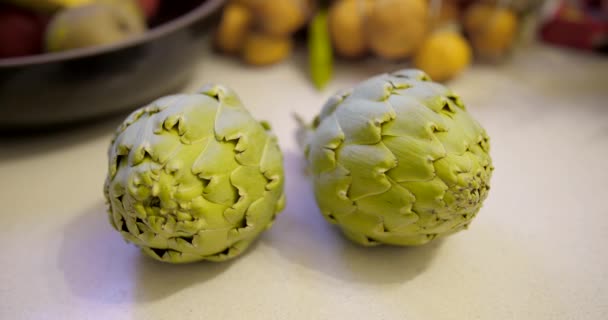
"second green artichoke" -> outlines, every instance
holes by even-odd
[[[243,252],[259,234],[270,226],[285,204],[282,156],[275,137],[265,124],[257,122],[242,105],[235,93],[223,86],[207,86],[197,94],[168,96],[132,113],[118,129],[109,150],[109,169],[104,191],[108,204],[111,225],[128,241],[138,246],[148,255],[161,261],[178,263],[206,260],[220,261],[234,257]]]
[[[362,245],[390,244],[395,245],[420,245],[466,228],[478,212],[488,194],[489,182],[493,168],[489,152],[489,139],[485,131],[471,116],[458,96],[442,85],[432,82],[426,74],[417,70],[403,70],[395,73],[377,76],[358,85],[353,89],[336,95],[327,102],[309,130],[304,142],[306,156],[312,172],[316,200],[324,217],[329,221],[339,226],[348,238]]]

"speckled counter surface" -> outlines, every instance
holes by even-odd
[[[211,55],[200,65],[201,75],[191,84],[190,91],[207,82],[220,82],[234,88],[257,119],[267,119],[273,126],[285,154],[288,205],[275,224],[244,256],[225,264],[204,263],[176,266],[162,264],[143,257],[135,247],[126,244],[107,222],[101,189],[106,171],[106,150],[112,130],[122,118],[39,137],[0,138],[0,243],[0,319],[426,319],[606,319],[608,307],[608,58],[537,46],[520,50],[509,64],[497,67],[477,66],[448,85],[463,97],[471,113],[484,125],[492,139],[492,153],[496,169],[489,198],[469,230],[421,248],[362,248],[345,241],[337,230],[325,223],[316,206],[293,135],[296,124],[291,115],[295,112],[310,120],[327,97],[337,89],[349,86],[375,73],[401,67],[368,63],[358,66],[337,65],[337,77],[328,90],[319,93],[312,89],[302,69],[302,56],[267,69],[246,68],[232,60]]]

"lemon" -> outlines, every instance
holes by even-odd
[[[361,56],[367,52],[367,45],[364,30],[364,22],[373,3],[373,0],[340,0],[333,3],[329,9],[328,23],[333,45],[337,53],[345,57],[356,57]]]
[[[488,58],[500,58],[511,48],[517,32],[518,22],[517,16],[511,9],[503,7],[498,7],[490,4],[482,3],[472,5],[466,13],[464,19],[464,26],[466,31],[470,37],[474,49],[481,57]]]
[[[215,45],[221,50],[226,53],[236,53],[240,51],[248,33],[249,28],[252,23],[252,15],[249,8],[237,3],[230,3],[223,9],[222,17],[215,36]]]
[[[247,37],[243,45],[242,54],[243,60],[248,64],[260,66],[278,63],[288,57],[292,51],[293,47],[293,41],[291,37],[287,37],[275,36],[257,32],[251,32]]]
[[[458,32],[445,30],[447,31],[438,31],[430,35],[423,43],[421,47],[416,54],[413,61],[415,67],[425,71],[434,81],[445,81],[457,75],[470,65],[472,56],[471,49],[466,39]]]
[[[427,35],[429,25],[428,10],[428,5],[426,0],[383,0],[381,1],[374,1],[373,5],[365,22],[365,28],[370,48],[372,52],[381,57],[387,59],[403,59],[412,55],[419,47]]]

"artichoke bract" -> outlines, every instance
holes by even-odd
[[[260,233],[269,227],[285,204],[282,155],[275,136],[270,133],[268,125],[254,120],[233,91],[223,86],[206,86],[197,94],[184,94],[165,97],[133,112],[118,129],[109,148],[109,169],[104,189],[109,211],[110,224],[128,241],[141,248],[144,253],[158,260],[174,263],[191,262],[201,260],[220,261],[235,257],[244,251]]]
[[[350,90],[339,93],[328,100],[310,127],[304,129],[303,142],[313,181],[316,200],[324,217],[341,228],[346,237],[357,243],[370,246],[380,244],[403,245],[422,245],[436,238],[448,235],[468,227],[488,194],[489,182],[493,168],[489,152],[489,139],[485,131],[470,115],[459,97],[442,85],[435,83],[422,71],[410,69],[373,77]]]

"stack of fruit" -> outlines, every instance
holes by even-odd
[[[313,10],[313,1],[307,0],[269,1],[265,0],[231,0],[225,8],[215,39],[215,44],[222,52],[239,56],[246,62],[253,65],[267,65],[281,61],[290,54],[293,48],[293,34],[306,25]]]
[[[146,32],[148,21],[155,16],[159,8],[160,0],[4,0],[0,7],[0,58],[16,57],[95,46],[112,44]]]
[[[509,2],[454,0],[335,0],[328,3],[302,0],[273,1],[269,0],[232,0],[226,8],[215,38],[215,42],[220,51],[231,54],[238,54],[249,64],[260,65],[276,63],[287,57],[291,51],[293,34],[307,24],[317,11],[327,10],[327,30],[330,48],[340,57],[352,59],[362,58],[370,54],[384,59],[400,61],[410,59],[414,66],[427,72],[434,80],[445,81],[459,74],[470,64],[474,53],[478,58],[496,60],[506,55],[513,44],[517,34],[518,24],[518,15]]]

